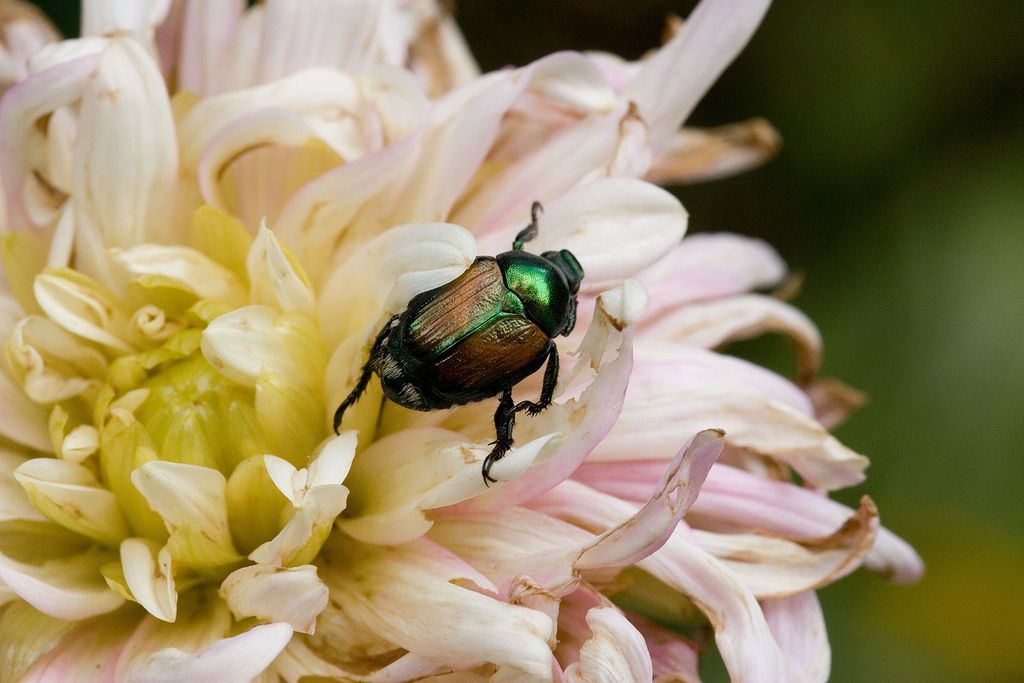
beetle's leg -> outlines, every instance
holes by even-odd
[[[522,250],[524,244],[530,241],[536,237],[538,233],[538,216],[543,210],[543,206],[539,201],[535,201],[531,206],[531,220],[530,224],[516,235],[513,244],[513,250]]]
[[[523,401],[517,404],[515,410],[519,412],[525,410],[529,415],[534,416],[546,409],[551,404],[557,382],[559,369],[559,360],[557,348],[553,343],[548,356],[539,402]]]
[[[347,396],[337,409],[333,419],[333,431],[338,434],[343,416],[346,410],[357,402],[366,389],[373,372],[372,364],[375,358],[379,353],[393,325],[399,317],[395,315],[382,328],[375,339],[368,358],[361,371],[360,377],[351,393]]]
[[[494,415],[494,421],[496,432],[496,440],[492,442],[493,448],[484,461],[482,468],[482,474],[485,485],[489,487],[489,482],[497,481],[490,476],[489,472],[494,463],[501,459],[511,448],[513,444],[512,433],[515,423],[516,406],[512,398],[511,388],[507,388],[502,391],[501,399]]]

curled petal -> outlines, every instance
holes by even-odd
[[[724,524],[740,530],[762,529],[766,532],[800,538],[814,538],[832,533],[849,519],[853,511],[819,493],[785,482],[766,479],[719,463],[713,467],[699,497],[690,510],[696,523],[708,522],[719,528]],[[899,583],[909,583],[917,580],[923,572],[922,561],[909,545],[886,529],[882,528],[864,562],[865,566]]]
[[[316,617],[328,605],[328,589],[318,577],[316,567],[309,565],[287,568],[277,568],[265,565],[252,565],[235,571],[222,582],[220,591],[232,612],[239,618],[256,617],[265,621],[286,623],[296,631],[311,634],[315,631]]]
[[[28,3],[20,0],[8,0],[0,11],[0,92],[27,76],[27,64],[29,59],[40,47],[59,40],[59,35],[44,13]]]
[[[132,680],[138,683],[174,683],[185,679],[197,683],[220,683],[231,680],[244,681],[252,679],[264,671],[291,640],[292,628],[286,623],[273,623],[253,627],[237,636],[220,640],[199,652],[191,654],[175,648],[164,649],[152,655],[143,667],[132,675]]]
[[[186,247],[143,244],[124,250],[113,250],[114,259],[133,280],[156,276],[174,281],[202,298],[236,305],[245,300],[244,291],[238,277],[228,269],[198,251]]]
[[[88,468],[68,461],[51,458],[36,458],[25,462],[14,472],[14,476],[22,486],[33,504],[44,514],[64,527],[93,539],[107,546],[115,546],[130,533],[128,523],[113,492],[104,488]]]
[[[824,618],[820,604],[813,590],[774,600],[767,600],[762,603],[762,608],[769,625],[785,659],[787,675],[786,680],[795,683],[824,683],[829,679],[831,655]]]
[[[698,646],[677,633],[637,614],[629,614],[628,618],[642,635],[646,643],[651,656],[654,680],[661,682],[700,683],[698,667]]]
[[[28,459],[21,455],[5,449],[0,448],[0,523],[11,520],[24,520],[45,521],[46,517],[33,505],[15,478],[12,474]]]
[[[163,20],[171,4],[170,0],[86,0],[82,5],[82,24],[81,31],[83,35],[102,35],[120,32],[137,32],[144,35]]]
[[[153,616],[167,622],[175,622],[178,597],[171,565],[171,555],[168,546],[161,548],[151,541],[139,538],[129,538],[122,542],[120,548],[120,558],[126,584],[135,599]]]
[[[858,511],[833,533],[825,537],[797,541],[760,534],[723,534],[694,530],[695,538],[702,547],[720,560],[760,599],[785,597],[824,586],[841,578],[860,566],[865,555],[874,544],[878,527],[877,510],[871,500],[865,496]]]
[[[653,679],[653,670],[650,655],[643,637],[618,609],[613,607],[602,607],[589,610],[585,620],[593,635],[581,646],[579,662],[570,665],[565,672],[567,683],[615,683],[625,681],[645,681]]]

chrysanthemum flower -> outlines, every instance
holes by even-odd
[[[761,162],[777,142],[761,120],[705,131],[679,128],[695,104],[752,34],[768,3],[705,0],[662,49],[637,64],[603,54],[558,53],[521,68],[480,75],[452,19],[430,0],[245,2],[86,0],[80,39],[57,42],[44,19],[17,3],[0,4],[0,164],[5,284],[0,325],[6,343],[0,390],[0,680],[276,681],[315,676],[351,681],[453,680],[548,681],[697,680],[697,646],[688,638],[711,632],[734,681],[813,681],[827,678],[829,649],[815,590],[864,564],[899,581],[915,580],[922,567],[913,550],[882,528],[869,498],[855,512],[827,499],[827,491],[861,482],[867,461],[827,433],[852,402],[849,389],[816,379],[821,346],[813,324],[786,303],[751,291],[776,286],[786,269],[764,243],[727,234],[683,238],[687,216],[675,197],[649,182],[707,179]],[[375,384],[333,435],[329,417],[354,384],[371,338],[412,296],[452,280],[477,256],[506,249],[537,199],[545,204],[537,248],[570,248],[586,269],[577,332],[566,344],[556,405],[518,425],[515,448],[490,471],[499,482],[487,489],[479,473],[493,435],[488,404],[417,414],[383,402]],[[712,349],[768,330],[792,335],[800,352],[797,383]]]

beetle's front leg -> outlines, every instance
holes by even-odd
[[[543,210],[543,206],[539,201],[535,201],[531,206],[531,220],[530,224],[516,235],[513,244],[513,250],[516,251],[522,250],[523,244],[530,241],[536,237],[539,231],[538,222],[538,216]]]
[[[559,360],[557,347],[552,343],[548,356],[547,364],[543,380],[541,395],[539,402],[523,401],[516,405],[515,412],[526,411],[530,416],[535,416],[551,405],[559,371]]]
[[[399,318],[396,314],[382,328],[375,339],[368,358],[361,371],[360,377],[351,393],[347,396],[337,409],[333,419],[333,431],[338,434],[343,416],[346,410],[357,402],[366,389],[373,372],[372,364],[382,347],[392,327]]]
[[[497,410],[494,415],[494,421],[496,432],[496,440],[492,442],[493,448],[484,461],[482,468],[482,474],[485,485],[489,487],[489,482],[497,481],[490,476],[489,472],[494,463],[501,459],[511,448],[513,444],[512,433],[515,423],[516,406],[512,398],[511,388],[505,388],[502,393]]]

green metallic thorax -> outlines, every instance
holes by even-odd
[[[521,299],[526,316],[540,327],[550,337],[554,337],[571,329],[575,316],[575,295],[561,270],[553,265],[551,261],[541,256],[522,251],[511,251],[500,254],[496,257],[505,279],[505,285]]]

